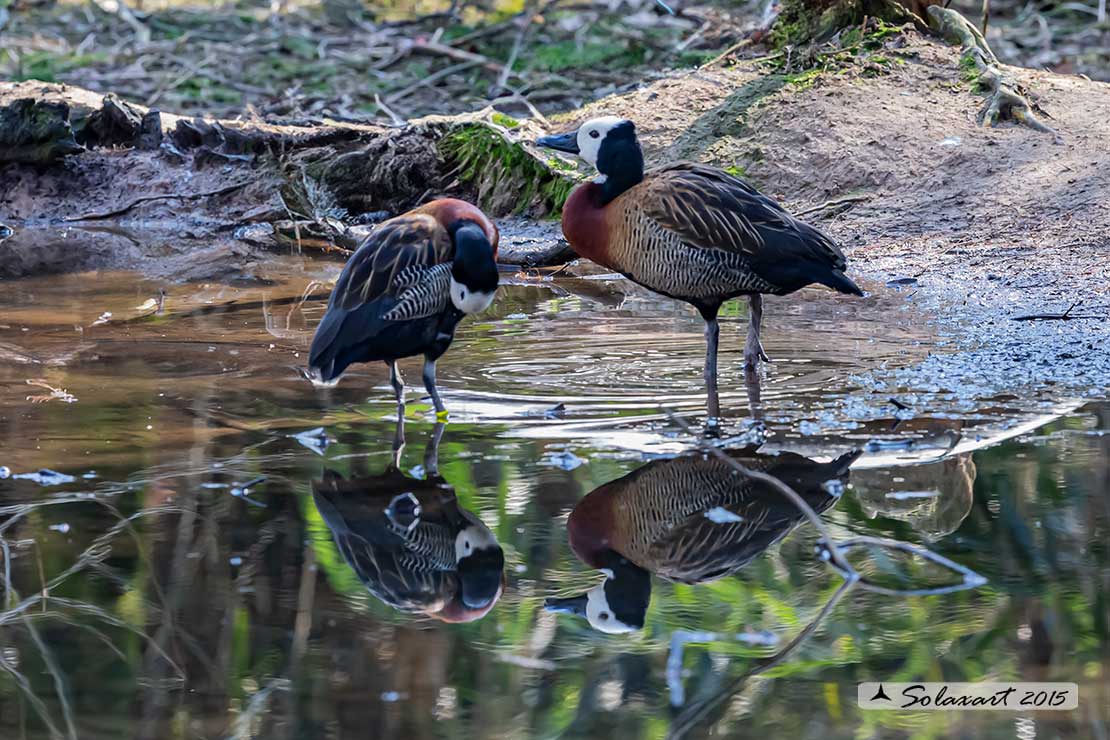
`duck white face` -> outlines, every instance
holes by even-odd
[[[595,184],[603,185],[607,202],[634,185],[642,181],[644,163],[642,150],[637,139],[635,127],[632,121],[615,116],[605,116],[588,120],[576,130],[562,134],[542,137],[536,140],[537,145],[556,150],[576,154],[596,168],[599,174],[594,180]]]
[[[588,120],[577,131],[576,141],[578,148],[578,153],[581,158],[592,166],[597,167],[600,150],[603,143],[611,130],[621,125],[630,124],[629,120],[611,115]]]
[[[458,568],[461,601],[468,609],[485,609],[501,597],[503,584],[504,556],[503,551],[493,534],[483,523],[470,513],[463,511],[464,518],[472,522],[458,533],[455,540],[455,555]]]
[[[496,291],[484,291],[468,288],[465,283],[456,281],[452,276],[450,283],[450,295],[453,305],[460,311],[467,314],[479,313],[489,307],[493,300]]]
[[[545,601],[545,609],[549,611],[567,613],[586,618],[591,627],[599,631],[610,634],[623,634],[637,631],[643,627],[643,617],[647,607],[646,599],[642,604],[633,603],[629,605],[633,619],[638,615],[640,624],[629,624],[618,617],[616,612],[609,603],[609,595],[606,591],[607,586],[613,589],[614,581],[607,568],[601,570],[607,574],[606,580],[588,591],[575,597],[563,598],[550,598]],[[618,585],[616,598],[622,598]]]
[[[453,230],[455,253],[451,270],[449,293],[452,304],[464,314],[472,314],[485,310],[492,303],[499,281],[494,249],[481,226],[473,221],[463,221]]]
[[[623,634],[637,631],[639,627],[632,626],[620,621],[608,603],[608,599],[604,589],[608,580],[591,589],[586,594],[585,616],[591,627],[599,631],[610,634]]]
[[[634,124],[630,120],[614,116],[604,116],[591,119],[582,124],[577,130],[562,134],[542,137],[536,141],[537,145],[577,155],[594,167],[604,172],[599,166],[602,155],[603,146],[607,141],[611,150],[619,140],[635,145],[637,149]]]
[[[491,531],[480,520],[475,522],[459,531],[455,539],[455,553],[457,563],[481,550],[501,547]]]

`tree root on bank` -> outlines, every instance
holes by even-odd
[[[1025,91],[1012,75],[1005,72],[981,32],[957,11],[935,4],[927,9],[931,27],[948,42],[960,45],[963,50],[962,59],[974,64],[978,72],[978,83],[987,91],[987,100],[979,114],[979,125],[995,127],[1000,121],[1011,120],[1052,136],[1056,143],[1063,141],[1058,132],[1040,120],[1037,114],[1048,115],[1028,98]]]

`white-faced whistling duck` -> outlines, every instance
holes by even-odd
[[[687,162],[666,165],[644,172],[643,156],[632,121],[611,116],[589,120],[573,132],[539,138],[538,145],[577,155],[598,169],[599,177],[576,188],[565,204],[562,219],[563,232],[576,252],[658,293],[692,304],[706,321],[707,353],[705,367],[711,424],[719,414],[716,365],[719,330],[716,317],[722,303],[746,294],[751,302],[751,321],[744,357],[747,370],[755,370],[760,359],[768,360],[760,342],[762,294],[785,295],[815,282],[846,294],[863,295],[859,287],[843,273],[847,261],[838,246],[819,230],[790,216],[781,206],[739,178],[714,167]]]
[[[505,583],[503,551],[493,534],[475,514],[461,507],[451,486],[439,475],[435,452],[444,427],[438,423],[425,455],[426,477],[422,480],[407,477],[397,466],[401,450],[395,445],[395,460],[383,474],[346,479],[329,469],[312,486],[314,502],[331,533],[341,555],[372,595],[397,610],[429,616],[445,622],[470,622],[487,614],[501,597]]]
[[[390,367],[391,380],[399,406],[403,404],[403,383],[396,365],[397,359],[424,354],[423,381],[440,417],[446,412],[435,384],[435,362],[450,346],[458,323],[465,315],[482,311],[491,304],[498,284],[496,257],[499,234],[493,222],[477,207],[456,199],[438,199],[380,224],[348,260],[332,293],[325,316],[318,327],[310,349],[309,377],[318,384],[334,384],[351,363],[383,361]]]
[[[578,597],[547,599],[546,609],[585,616],[591,626],[603,632],[620,633],[642,629],[651,594],[651,573],[675,583],[694,584],[720,579],[735,572],[785,536],[805,515],[776,489],[761,480],[742,476],[720,459],[697,453],[676,458],[654,461],[617,480],[604,484],[580,500],[569,516],[567,527],[570,546],[581,561],[606,573],[606,580]],[[862,452],[852,451],[824,464],[793,453],[760,456],[751,448],[727,453],[746,466],[778,478],[796,490],[816,512],[825,511],[839,498],[837,488],[825,484],[830,481],[846,482],[850,465]]]

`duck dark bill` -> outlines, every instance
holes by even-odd
[[[585,617],[588,598],[588,594],[583,594],[578,596],[569,598],[549,598],[545,600],[544,606],[545,610],[551,612],[572,614],[576,616]]]
[[[578,143],[578,129],[562,134],[545,136],[536,140],[536,144],[540,146],[572,154],[579,154],[580,151]]]

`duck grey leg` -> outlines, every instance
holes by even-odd
[[[438,417],[446,415],[447,411],[440,397],[436,384],[436,361],[426,358],[423,369],[423,379],[425,387],[431,397]]]
[[[445,424],[441,421],[437,421],[435,425],[430,439],[426,446],[424,456],[424,463],[425,475],[429,477],[438,475],[438,451],[445,429]]]
[[[745,384],[747,392],[750,417],[753,421],[759,422],[763,420],[763,412],[761,400],[761,382],[758,371],[745,371]]]
[[[403,381],[395,361],[388,363],[390,370],[390,383],[395,392],[398,408],[399,406],[399,416],[403,415],[403,408],[405,404],[404,399],[404,386]]]
[[[708,416],[706,424],[707,428],[719,425],[720,409],[717,376],[717,362],[719,331],[719,325],[716,317],[706,321],[705,333],[706,343],[706,357],[704,371],[704,375],[707,391],[707,412]]]
[[[746,370],[754,370],[758,368],[759,361],[772,362],[766,354],[760,340],[760,336],[763,308],[763,300],[761,294],[753,294],[749,296],[750,306],[750,325],[744,352],[744,365]]]
[[[406,444],[405,439],[405,423],[403,413],[399,413],[395,428],[395,432],[392,449],[393,451],[393,466],[396,470],[400,468],[400,463],[404,448]]]

